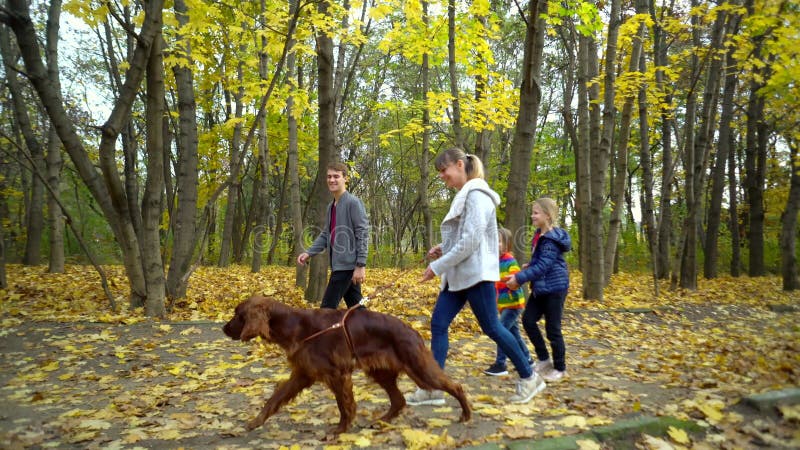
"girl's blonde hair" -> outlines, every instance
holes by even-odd
[[[549,219],[551,226],[558,226],[558,214],[559,212],[557,203],[552,199],[547,197],[543,197],[534,201],[534,204],[539,206],[543,213],[547,215]]]
[[[504,227],[500,227],[498,230],[498,234],[499,240],[503,249],[508,252],[513,250],[512,245],[512,241],[513,237],[512,232],[508,229]]]
[[[460,160],[464,162],[465,171],[468,179],[480,178],[484,178],[484,168],[482,163],[478,156],[465,153],[460,147],[452,147],[438,154],[434,162],[434,164],[437,170],[442,171],[449,165],[455,163]]]

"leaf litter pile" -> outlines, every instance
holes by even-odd
[[[748,395],[800,385],[800,293],[782,293],[778,277],[701,279],[698,291],[670,290],[665,283],[656,299],[649,275],[616,274],[600,302],[580,299],[580,272],[572,272],[563,326],[567,349],[568,375],[524,405],[507,404],[517,374],[491,378],[481,372],[495,360],[495,344],[482,334],[468,307],[452,322],[447,372],[465,388],[475,411],[471,423],[458,424],[459,407],[451,397],[443,407],[409,407],[391,423],[374,422],[389,406],[386,394],[357,371],[353,376],[359,415],[352,429],[331,442],[325,433],[340,417],[332,394],[321,385],[312,386],[255,431],[245,432],[244,423],[255,415],[278,382],[288,378],[289,370],[280,348],[255,341],[245,344],[228,339],[220,329],[238,302],[257,292],[295,306],[310,307],[294,284],[294,269],[271,266],[254,275],[246,267],[200,268],[192,277],[187,298],[178,300],[166,321],[146,319],[141,310],[110,311],[96,274],[89,267],[69,266],[65,274],[47,274],[44,267],[7,266],[9,287],[0,293],[0,349],[0,447],[7,448],[369,448],[451,448],[520,439],[540,439],[576,434],[637,415],[670,416],[699,423],[706,431],[694,435],[673,427],[663,436],[638,435],[633,445],[642,449],[800,448],[800,406],[783,406],[764,416],[744,412],[739,401]],[[402,318],[429,340],[429,320],[438,284],[417,282],[422,270],[370,269],[364,288],[369,308]],[[126,305],[127,284],[122,267],[106,268],[118,304]],[[604,448],[591,440],[578,440],[581,450]],[[416,386],[405,376],[400,379],[401,391],[411,392]]]

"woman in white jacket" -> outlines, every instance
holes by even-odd
[[[545,387],[545,383],[532,369],[530,362],[525,358],[512,334],[500,323],[497,312],[495,282],[499,280],[499,262],[496,208],[500,202],[500,196],[491,189],[483,178],[483,166],[478,156],[466,154],[459,148],[451,148],[438,155],[434,163],[441,178],[448,187],[458,190],[449,210],[441,225],[442,243],[429,250],[428,256],[435,259],[426,269],[422,277],[423,282],[433,279],[437,275],[441,277],[441,288],[431,316],[431,350],[439,365],[444,368],[449,346],[448,333],[450,324],[466,303],[468,302],[484,333],[497,343],[513,363],[520,377],[516,385],[516,393],[508,399],[512,403],[525,403]],[[419,389],[412,394],[405,395],[409,405],[444,405],[443,392]]]

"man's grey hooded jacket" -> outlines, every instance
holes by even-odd
[[[358,265],[366,265],[368,253],[369,233],[369,223],[365,207],[359,198],[349,192],[345,191],[336,205],[336,224],[333,250],[331,251],[330,234],[330,221],[332,202],[327,206],[326,220],[323,230],[306,252],[312,256],[328,249],[330,253],[330,262],[332,271],[352,270]]]

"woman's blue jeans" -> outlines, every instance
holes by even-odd
[[[444,368],[449,348],[449,327],[455,317],[468,302],[483,332],[497,344],[512,362],[521,378],[529,378],[532,374],[532,368],[527,359],[523,354],[515,338],[501,323],[498,317],[496,302],[496,294],[494,282],[485,281],[460,291],[450,291],[448,286],[440,292],[433,310],[431,321],[431,349],[434,357],[440,367]]]
[[[508,308],[501,311],[499,317],[502,326],[510,332],[519,346],[524,358],[527,360],[531,359],[529,350],[526,343],[523,339],[520,332],[519,318],[524,310],[522,309],[514,309]],[[496,364],[505,365],[507,357],[503,351],[498,345],[497,349]]]

